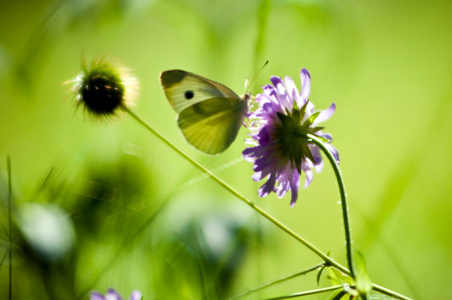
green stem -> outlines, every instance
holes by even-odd
[[[318,146],[319,146],[328,158],[334,170],[337,180],[339,186],[341,201],[343,219],[345,235],[346,247],[346,252],[348,264],[352,277],[356,278],[354,261],[353,256],[353,241],[351,231],[350,219],[349,215],[347,199],[347,194],[346,194],[344,181],[338,163],[332,154],[321,140],[314,135],[308,134],[307,137],[311,140]]]
[[[372,288],[373,290],[381,293],[387,295],[396,299],[407,300],[413,300],[413,299],[398,293],[388,289],[379,285],[375,284],[372,283]]]
[[[324,263],[322,263],[305,270],[304,270],[288,276],[283,277],[274,281],[267,283],[258,287],[247,291],[232,298],[230,299],[235,299],[243,297],[263,289],[288,280],[301,276],[316,270],[324,266]]]
[[[162,141],[183,157],[194,166],[203,172],[209,175],[212,179],[218,183],[261,215],[298,241],[320,257],[327,264],[335,267],[344,273],[350,274],[350,271],[326,255],[309,242],[301,237],[262,209],[253,203],[219,178],[210,171],[197,162],[169,141],[147,123],[128,108],[124,108],[125,111],[137,121]]]
[[[343,287],[341,285],[337,285],[335,286],[334,286],[312,290],[296,293],[289,295],[271,298],[267,298],[266,300],[273,300],[288,299],[293,298],[300,297],[317,294],[327,292],[333,291],[339,289]]]

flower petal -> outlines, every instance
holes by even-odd
[[[312,156],[314,159],[314,164],[315,168],[318,173],[323,169],[323,162],[320,151],[319,147],[316,145],[310,145],[312,144],[308,145],[312,154]]]
[[[328,148],[328,149],[333,155],[336,161],[339,162],[340,162],[340,160],[339,153],[335,147],[329,144],[324,145]]]
[[[290,188],[289,180],[290,172],[287,167],[283,170],[282,170],[280,175],[278,184],[274,191],[278,196],[280,198],[282,198]]]
[[[271,174],[267,182],[259,188],[258,193],[258,194],[260,197],[264,197],[268,195],[273,189],[276,181],[276,177],[275,173],[271,173]]]
[[[283,83],[281,78],[272,75],[271,80],[275,88],[276,95],[275,96],[276,100],[277,100],[275,104],[280,107],[281,110],[284,111],[288,108],[291,108],[293,105],[293,100],[287,92],[287,91]]]
[[[96,291],[91,291],[90,294],[90,300],[105,300],[105,299],[102,294]]]
[[[285,85],[289,96],[291,101],[291,105],[294,106],[293,101],[297,101],[297,105],[301,105],[300,104],[299,102],[298,104],[299,98],[298,90],[294,82],[291,77],[287,76],[285,78]]]
[[[141,300],[142,296],[142,293],[140,291],[136,290],[134,290],[131,295],[129,299],[130,300]]]
[[[255,160],[255,151],[261,146],[255,146],[257,147],[245,148],[247,149],[243,150],[242,155],[243,156],[245,160],[254,162],[253,161]]]
[[[273,86],[277,88],[278,86],[283,85],[282,79],[276,76],[271,76],[271,78],[270,79],[273,85]]]
[[[316,133],[317,135],[326,139],[330,142],[332,141],[332,137],[331,135],[327,133],[328,134],[324,134],[319,131],[319,132]]]
[[[255,172],[252,176],[253,181],[257,182],[263,179],[264,177],[263,175],[262,177],[262,172]]]
[[[300,73],[301,81],[301,98],[306,99],[307,99],[310,93],[311,79],[309,72],[308,73],[307,69],[303,68]]]
[[[306,178],[304,188],[308,187],[312,181],[313,179],[313,174],[312,170],[309,167],[304,169],[306,176]]]
[[[319,123],[327,120],[332,116],[335,111],[336,107],[335,103],[332,103],[330,107],[327,109],[321,112],[313,123],[312,127]]]
[[[105,300],[122,300],[121,296],[113,289],[109,289],[105,295]]]
[[[258,158],[260,159],[256,159],[253,167],[253,171],[257,172],[261,172],[265,169],[267,168],[268,170],[268,163],[267,163],[265,158]],[[265,177],[265,175],[262,176]]]
[[[299,183],[299,176],[300,178],[298,171],[294,170],[293,176],[292,177],[290,181],[291,197],[291,201],[290,206],[292,207],[294,206],[296,202],[298,197]]]
[[[295,204],[297,200],[298,196],[298,189],[294,188],[292,188],[292,183],[291,186],[291,200],[290,207],[293,207]]]

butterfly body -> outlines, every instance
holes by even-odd
[[[180,70],[170,70],[163,72],[160,76],[161,83],[164,91],[173,109],[179,114],[177,118],[179,128],[187,141],[197,149],[207,154],[217,154],[227,149],[235,139],[246,115],[248,111],[248,106],[247,102],[251,95],[246,94],[240,97],[230,89],[221,84],[198,75],[188,72]]]

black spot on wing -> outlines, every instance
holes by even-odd
[[[185,99],[189,100],[193,98],[194,96],[194,92],[190,90],[186,91],[185,91],[184,95]]]

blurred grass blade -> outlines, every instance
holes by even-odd
[[[256,71],[261,63],[264,59],[262,57],[265,47],[265,41],[267,25],[268,18],[270,10],[270,0],[261,0],[258,10],[258,29],[256,42],[255,47],[255,53],[254,58],[255,60],[253,66]]]
[[[9,154],[7,157],[7,162],[8,184],[8,211],[9,233],[9,286],[8,299],[11,300],[12,298],[12,207],[11,209],[12,195],[11,164],[11,160]]]

